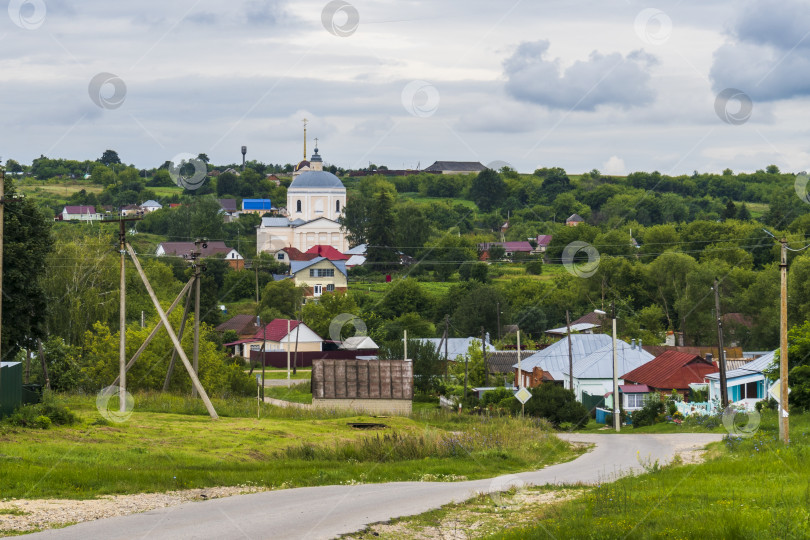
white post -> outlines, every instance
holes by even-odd
[[[291,384],[290,365],[290,321],[291,320],[287,319],[287,374],[288,388]]]
[[[521,355],[520,336],[520,332],[518,329],[517,334],[517,346],[518,368],[518,388],[523,388],[523,378],[521,366]]]
[[[618,377],[617,373],[618,369],[617,353],[616,320],[614,311],[612,326],[613,358],[613,414],[614,428],[618,433],[620,430],[620,415],[618,387]]]
[[[407,354],[407,330],[404,330],[404,356],[403,360],[407,360],[408,355]]]

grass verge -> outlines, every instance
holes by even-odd
[[[115,424],[103,419],[96,408],[95,396],[68,396],[62,398],[81,419],[81,424],[44,430],[19,428],[0,423],[0,492],[4,497],[84,499],[104,495],[252,484],[273,488],[394,481],[474,479],[539,468],[576,457],[579,453],[554,436],[547,423],[520,419],[478,417],[430,411],[416,414],[411,418],[395,417],[384,418],[385,428],[371,433],[349,427],[348,422],[380,422],[380,419],[349,413],[284,409],[263,404],[257,420],[257,401],[249,398],[213,400],[221,419],[210,421],[201,402],[187,397],[156,394],[135,394],[135,410],[127,421]]]

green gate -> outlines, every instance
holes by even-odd
[[[591,415],[593,415],[596,408],[599,407],[604,407],[605,401],[604,396],[592,395],[586,392],[582,392],[582,402]]]

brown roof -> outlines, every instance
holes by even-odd
[[[240,336],[251,336],[255,334],[257,328],[256,323],[256,319],[253,315],[239,314],[222,323],[215,328],[217,332],[224,332],[228,330],[234,330]]]
[[[716,360],[718,357],[718,347],[686,346],[647,345],[643,345],[643,349],[656,357],[667,351],[675,351],[698,355],[704,357],[708,354],[712,354]],[[727,359],[738,359],[743,357],[741,347],[724,347]]]
[[[518,359],[516,350],[512,350],[510,351],[496,351],[487,353],[487,363],[490,373],[510,373],[514,371],[513,365],[517,363]],[[520,358],[524,360],[538,351],[531,350],[533,351],[523,350]]]
[[[688,389],[690,383],[702,383],[706,374],[716,372],[717,368],[715,364],[704,359],[698,355],[675,351],[667,351],[656,358],[621,376],[627,383],[644,384],[654,388],[666,390],[671,389]]]
[[[286,253],[290,261],[308,261],[318,257],[317,253],[305,253],[301,251],[294,247],[287,247],[280,250]]]
[[[571,321],[571,325],[579,324],[584,323],[592,324],[601,326],[608,320],[608,316],[594,312],[591,312],[586,314],[578,319]]]

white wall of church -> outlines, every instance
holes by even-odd
[[[346,196],[345,189],[322,189],[315,193],[308,189],[288,189],[287,198],[287,207],[289,216],[292,220],[301,219],[307,221],[323,217],[335,221],[342,215],[346,202]]]

